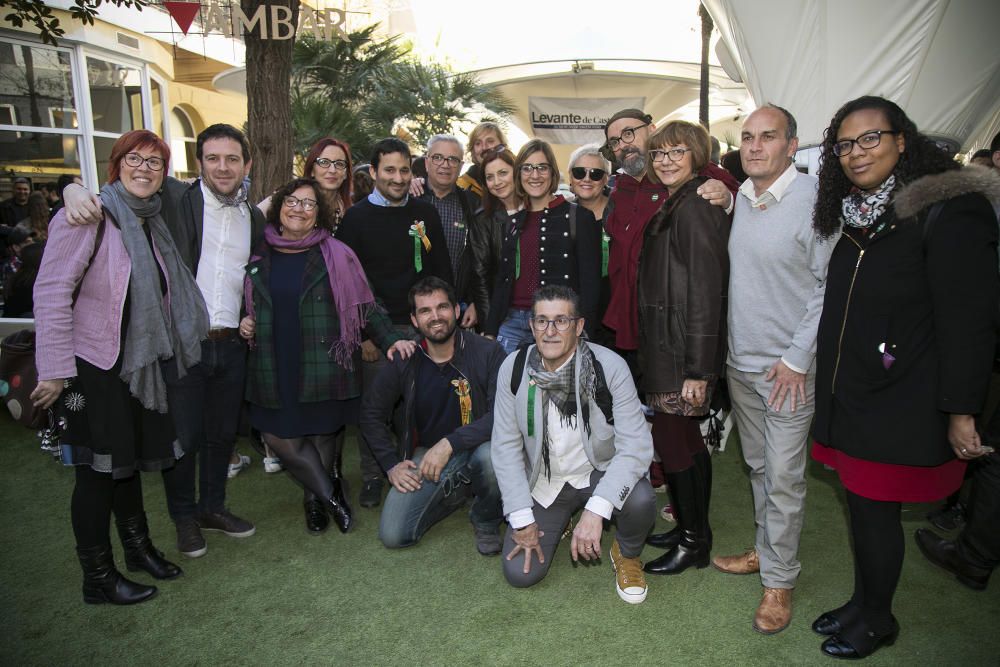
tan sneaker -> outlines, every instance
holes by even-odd
[[[792,589],[778,588],[769,588],[765,587],[762,599],[754,617],[753,628],[757,632],[768,635],[777,633],[785,629],[790,623],[792,615]]]
[[[759,557],[754,547],[739,555],[729,556],[718,556],[712,559],[712,565],[717,569],[725,573],[742,575],[756,573],[760,571]]]
[[[622,555],[617,540],[614,540],[610,551],[611,562],[616,575],[616,590],[620,598],[629,604],[639,604],[646,599],[648,589],[643,572],[641,560],[637,557],[627,558]]]

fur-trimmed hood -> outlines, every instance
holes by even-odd
[[[986,197],[995,209],[1000,201],[1000,174],[996,169],[975,165],[970,165],[957,170],[948,171],[919,178],[901,188],[893,199],[896,214],[903,218],[910,217],[940,201],[944,201],[964,194],[979,193]]]

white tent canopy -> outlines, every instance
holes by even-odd
[[[925,133],[947,141],[963,152],[986,146],[1000,127],[1000,49],[996,35],[1000,20],[1000,2],[991,0],[735,0],[703,0],[721,34],[719,59],[732,77],[745,82],[756,104],[771,102],[787,108],[797,117],[801,146],[817,145],[837,108],[850,99],[867,94],[881,95],[898,103]]]

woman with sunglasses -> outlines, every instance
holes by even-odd
[[[262,433],[266,444],[306,491],[304,503],[307,531],[315,535],[326,530],[331,515],[340,532],[347,533],[354,523],[340,471],[337,436],[347,424],[357,424],[359,415],[361,340],[371,338],[392,358],[393,351],[409,357],[416,344],[398,338],[387,315],[377,306],[366,276],[354,252],[332,236],[332,215],[318,183],[310,178],[293,179],[274,194],[263,241],[247,265],[245,284],[247,316],[240,322],[240,334],[252,343],[248,359],[246,396],[250,406],[250,424]]]
[[[586,328],[592,336],[597,323],[597,311],[600,292],[600,230],[591,212],[584,207],[569,203],[561,196],[553,196],[558,185],[559,170],[552,148],[545,142],[537,139],[528,142],[520,151],[513,165],[515,199],[527,209],[506,231],[502,244],[500,264],[484,333],[495,337],[508,354],[534,338],[529,324],[533,294],[540,287],[548,285],[567,285],[580,295],[581,312]]]
[[[153,597],[157,588],[128,580],[116,569],[110,541],[109,519],[114,515],[129,571],[142,570],[158,580],[179,577],[182,569],[167,561],[150,541],[139,473],[172,468],[181,452],[169,411],[163,373],[174,363],[180,376],[201,360],[201,341],[208,333],[209,319],[202,293],[183,261],[162,216],[160,191],[171,152],[165,141],[145,129],[123,134],[113,145],[108,162],[108,183],[100,190],[103,218],[97,225],[69,225],[63,208],[50,223],[48,241],[35,287],[38,384],[31,396],[36,406],[55,407],[65,425],[60,439],[62,462],[75,467],[75,483],[71,504],[71,520],[83,576],[83,598],[86,603],[136,604]]]
[[[998,297],[997,221],[989,200],[1000,201],[1000,183],[993,173],[961,167],[917,128],[898,105],[884,98],[866,96],[848,102],[835,113],[823,139],[814,225],[820,236],[837,240],[828,269],[824,306],[818,330],[814,459],[835,469],[845,489],[854,562],[854,591],[847,603],[816,618],[812,630],[827,637],[820,648],[827,656],[860,659],[895,641],[900,629],[891,609],[904,555],[901,502],[934,502],[960,488],[968,461],[987,455],[974,424],[989,388],[995,341],[995,322]]]
[[[702,125],[673,120],[655,131],[648,140],[648,176],[666,188],[668,198],[646,227],[638,266],[639,366],[647,404],[654,409],[652,436],[671,494],[678,527],[669,533],[650,537],[653,544],[668,551],[645,566],[646,573],[677,574],[692,566],[703,568],[709,564],[712,536],[708,515],[711,481],[711,461],[697,419],[707,414],[713,391],[724,367],[726,352],[726,298],[729,275],[728,243],[730,220],[722,208],[711,204],[696,193],[706,179],[697,175],[709,161],[710,139]]]
[[[569,162],[570,190],[577,198],[577,203],[591,211],[599,225],[601,233],[601,289],[597,315],[602,320],[610,299],[610,282],[608,276],[608,264],[610,253],[610,238],[605,229],[604,225],[608,211],[609,196],[607,188],[611,165],[602,152],[600,143],[580,147],[571,154]],[[614,343],[614,333],[602,325],[598,325],[598,343],[611,347]]]
[[[309,150],[304,161],[303,176],[314,180],[320,190],[319,194],[326,199],[327,207],[332,216],[332,227],[335,231],[347,209],[353,204],[352,193],[353,178],[352,165],[349,145],[334,138],[323,138],[316,142]],[[268,197],[257,206],[267,216],[271,207],[272,197]]]

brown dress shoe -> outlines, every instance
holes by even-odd
[[[712,565],[717,569],[726,573],[743,575],[747,574],[758,573],[760,570],[759,558],[755,548],[749,550],[742,554],[731,556],[718,556],[712,559]]]
[[[762,599],[754,618],[753,629],[762,634],[775,634],[783,630],[790,624],[792,613],[792,589],[772,588],[765,588]]]

